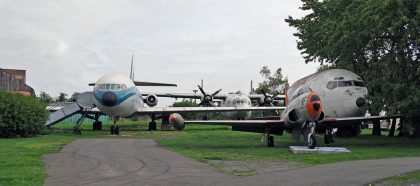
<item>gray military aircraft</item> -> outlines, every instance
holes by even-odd
[[[325,130],[324,142],[328,145],[334,142],[332,136],[332,129],[337,128],[344,128],[360,126],[361,122],[376,120],[394,118],[398,116],[364,116],[360,109],[366,102],[364,98],[368,93],[364,82],[359,76],[350,71],[339,69],[330,69],[310,75],[295,82],[286,92],[286,108],[279,116],[264,118],[261,120],[224,120],[202,121],[184,121],[181,115],[173,113],[170,117],[170,124],[178,128],[182,128],[187,124],[226,125],[230,125],[234,131],[242,131],[264,133],[267,146],[274,146],[274,137],[270,134],[282,135],[285,130],[292,133],[292,139],[299,140],[302,133],[309,148],[314,148],[318,145],[315,136],[315,128],[321,128]]]
[[[143,93],[142,96],[153,96],[153,101],[158,97],[183,98],[197,99],[201,99],[199,105],[205,107],[213,107],[217,105],[215,100],[220,100],[222,107],[235,107],[248,108],[252,107],[255,102],[260,106],[270,106],[274,107],[274,103],[278,106],[278,101],[285,98],[284,95],[280,95],[276,94],[272,95],[265,93],[262,89],[262,94],[248,94],[238,93],[220,94],[221,89],[218,90],[211,94],[204,91],[202,87],[198,85],[201,94],[189,93]],[[223,114],[229,118],[239,120],[249,119],[251,115],[251,111],[242,111],[240,112],[223,112]],[[283,108],[285,107],[277,107],[279,108]]]

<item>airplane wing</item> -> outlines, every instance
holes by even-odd
[[[359,123],[364,122],[378,120],[393,119],[402,117],[400,115],[396,115],[394,116],[370,116],[352,117],[334,118],[330,118],[328,117],[323,120],[320,124],[321,124],[327,127],[334,128],[346,127],[351,126],[357,124],[361,124]]]
[[[133,81],[133,83],[137,86],[175,86],[175,87],[178,85],[174,84],[165,83],[149,82],[137,81]],[[95,83],[90,83],[87,85],[91,86],[95,86]]]
[[[257,100],[262,99],[260,98],[265,96],[261,94],[251,94],[247,96],[252,100]],[[285,95],[278,95],[272,98],[275,100],[282,99],[286,98],[285,97]]]
[[[172,113],[178,113],[183,114],[181,113],[196,112],[233,112],[246,111],[267,110],[282,110],[286,108],[284,107],[140,107],[136,112],[136,114],[143,115],[151,114]]]
[[[133,81],[136,86],[175,86],[175,87],[178,85],[174,84],[162,83],[150,82],[134,81]]]
[[[189,121],[185,121],[185,124],[193,124],[212,125],[224,125],[238,127],[283,127],[285,121],[281,120],[206,120],[191,120]]]
[[[157,93],[149,92],[145,92],[141,94],[143,95],[141,96],[155,95],[158,97],[162,97],[179,98],[186,98],[197,99],[201,99],[202,95],[201,93],[166,93]],[[225,94],[218,94],[214,96],[213,95],[213,99],[225,99],[227,95]]]

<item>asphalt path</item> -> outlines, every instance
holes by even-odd
[[[385,178],[413,171],[420,170],[420,157],[371,160],[352,161],[279,171],[275,171],[255,176],[243,177],[231,176],[221,172],[205,164],[158,146],[153,140],[147,139],[79,139],[65,146],[61,152],[44,156],[44,162],[46,163],[48,176],[44,185],[361,185]]]

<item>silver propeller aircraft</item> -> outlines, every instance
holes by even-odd
[[[314,149],[317,145],[317,141],[315,135],[315,128],[321,128],[325,130],[324,142],[327,145],[334,142],[332,136],[332,129],[337,128],[360,127],[361,122],[368,121],[394,118],[398,116],[365,116],[361,111],[360,107],[367,103],[364,99],[368,92],[364,82],[359,76],[350,71],[339,69],[332,69],[313,74],[297,81],[286,91],[286,109],[282,112],[280,116],[268,117],[262,120],[224,120],[202,121],[185,121],[180,114],[172,114],[170,117],[170,124],[179,128],[183,127],[187,124],[226,125],[232,126],[232,130],[237,131],[242,131],[264,133],[265,140],[268,146],[274,146],[274,137],[270,134],[282,135],[284,131],[292,133],[292,139],[299,140],[301,135],[303,135],[308,147]]]
[[[262,90],[263,94],[248,94],[238,93],[220,94],[221,88],[213,93],[206,93],[200,85],[197,85],[202,95],[198,95],[194,93],[143,93],[142,96],[152,96],[153,100],[156,100],[156,97],[184,98],[196,99],[200,99],[199,105],[205,107],[213,107],[217,106],[216,102],[218,102],[214,100],[221,100],[221,107],[235,107],[248,108],[252,107],[255,102],[260,106],[270,106],[274,107],[273,102],[277,104],[280,99],[285,99],[284,95],[273,95],[267,94]],[[223,114],[232,119],[241,120],[250,118],[251,114],[251,110],[247,111],[235,112],[223,112]],[[284,109],[284,107],[276,107],[280,108]]]

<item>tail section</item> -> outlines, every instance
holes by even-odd
[[[130,75],[130,79],[134,81],[134,74],[133,61],[134,55],[132,55],[131,66]]]

